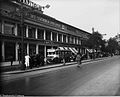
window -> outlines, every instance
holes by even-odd
[[[57,33],[54,33],[53,31],[52,36],[53,41],[57,41]]]
[[[81,45],[81,41],[79,37],[78,44]]]
[[[68,36],[68,43],[70,43],[70,36]]]
[[[22,36],[21,27],[19,23],[17,26],[17,34],[18,36]],[[24,33],[23,31],[24,34],[24,37],[26,37],[26,25],[24,25],[23,27],[24,31],[23,29]]]
[[[63,42],[66,43],[66,35],[63,35]]]
[[[42,29],[38,29],[38,39],[44,39],[44,30]]]
[[[28,27],[28,37],[31,38],[35,38],[35,28],[31,27]]]
[[[47,29],[46,34],[46,40],[51,40],[51,31],[48,31]]]
[[[71,43],[74,43],[74,37],[72,35],[71,39]]]
[[[15,30],[14,32],[15,28],[15,25],[12,23],[5,22],[4,27],[4,34],[11,35],[15,35]]]
[[[58,34],[58,41],[61,42],[62,42],[62,34]]]
[[[77,44],[77,37],[75,37],[75,44]]]

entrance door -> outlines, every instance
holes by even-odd
[[[5,61],[10,61],[9,57],[10,59],[10,56],[12,56],[15,61],[15,43],[11,42],[5,42]]]

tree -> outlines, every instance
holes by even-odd
[[[108,41],[108,46],[106,48],[109,53],[114,53],[114,55],[117,49],[118,51],[119,46],[117,40],[116,42],[115,38],[110,38]]]
[[[97,49],[101,47],[101,49],[104,43],[104,41],[102,39],[102,35],[98,32],[93,32],[91,36],[90,36],[88,40],[84,41],[83,45],[84,43],[84,47],[85,46],[91,49]]]

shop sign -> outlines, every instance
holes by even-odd
[[[17,1],[25,4],[32,7],[37,9],[40,10],[42,9],[42,5],[41,7],[40,5],[33,2],[29,0],[17,0]]]
[[[29,13],[25,13],[25,17],[29,18],[36,21],[42,22],[49,25],[49,26],[53,25],[52,26],[62,29],[62,25],[55,22],[49,20],[45,18],[35,15]]]

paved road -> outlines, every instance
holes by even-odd
[[[63,96],[72,95],[70,96],[77,95],[108,95],[118,95],[119,89],[118,91],[119,86],[117,85],[120,85],[118,79],[119,74],[120,58],[119,56],[115,57],[111,57],[104,60],[101,60],[93,62],[83,63],[83,64],[82,68],[79,68],[74,65],[56,68],[54,68],[43,73],[43,71],[41,74],[41,71],[32,72],[28,74],[21,74],[17,75],[15,74],[11,75],[11,79],[10,80],[9,76],[7,80],[2,80],[2,94],[8,94],[27,95],[58,95],[65,95]],[[13,77],[12,79],[12,76],[16,76],[17,77]],[[104,91],[108,90],[107,91],[107,92]]]

